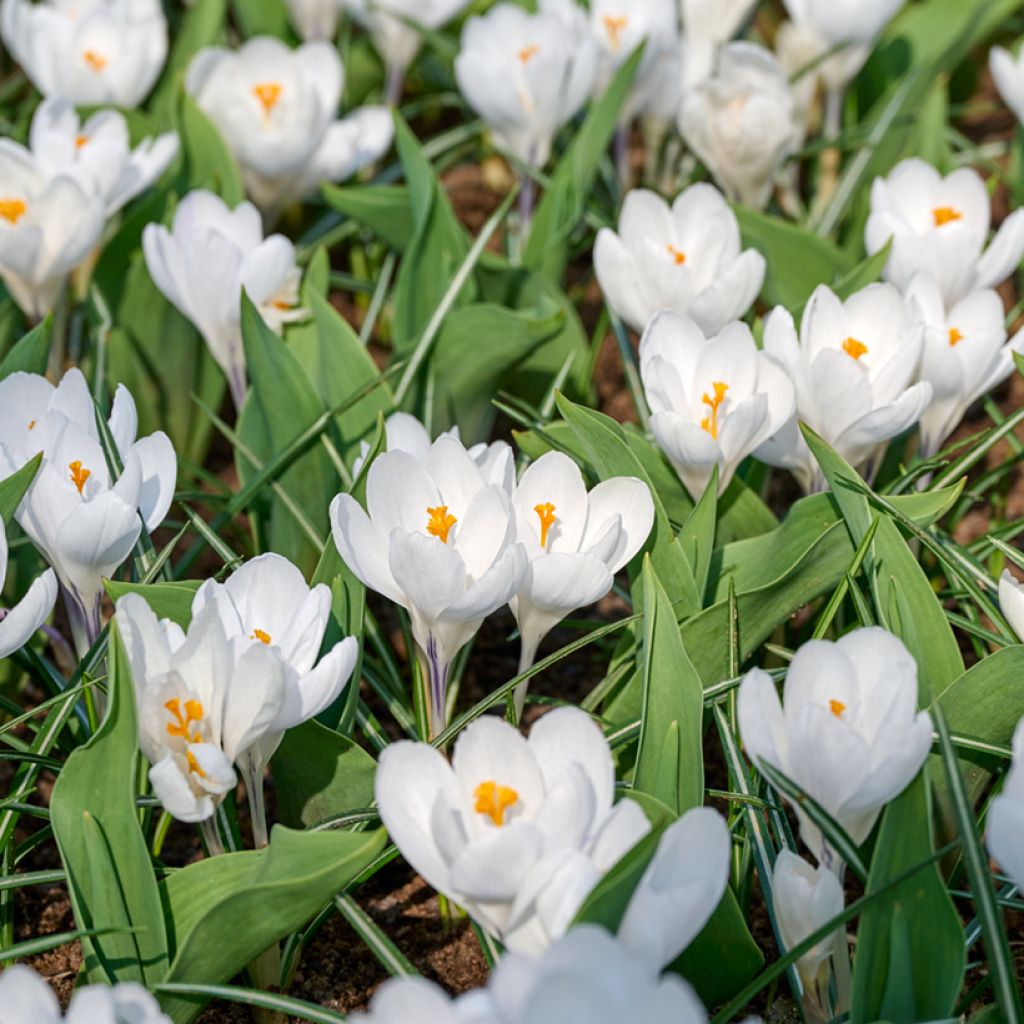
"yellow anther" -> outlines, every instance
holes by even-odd
[[[28,425],[28,428],[30,431],[34,429],[36,425],[37,421],[37,420],[33,419]]]
[[[85,63],[94,73],[99,73],[103,71],[108,64],[108,59],[94,50],[90,49],[85,51],[82,56]]]
[[[83,468],[81,461],[75,460],[69,464],[71,479],[77,488],[80,494],[82,494],[86,483],[92,474],[90,470]]]
[[[934,224],[936,228],[941,227],[949,223],[962,219],[962,214],[953,207],[945,206],[933,209]]]
[[[614,53],[618,53],[621,47],[622,41],[621,37],[629,23],[628,17],[624,16],[617,17],[606,14],[603,18],[603,24],[609,39],[609,43],[611,48]]]
[[[201,767],[192,751],[188,750],[186,754],[187,763],[190,771],[202,778],[207,778],[207,775]]]
[[[832,714],[839,718],[842,716],[846,709],[846,705],[838,700],[830,699],[829,704]]]
[[[520,49],[518,56],[519,61],[525,66],[540,52],[540,46],[536,44],[532,44]]]
[[[949,329],[948,338],[950,347],[956,346],[959,342],[963,340],[963,334],[955,327]]]
[[[442,543],[447,543],[449,534],[457,519],[449,513],[448,507],[443,505],[433,508],[427,508],[428,517],[427,532],[441,540]]]
[[[557,520],[555,513],[555,505],[549,502],[535,505],[534,510],[538,515],[540,522],[540,544],[542,548],[546,548],[550,528],[554,525]]]
[[[280,83],[271,82],[267,83],[261,83],[254,86],[252,92],[263,107],[264,117],[268,119],[281,98],[283,87]]]
[[[687,258],[686,254],[673,245],[669,244],[666,249],[673,258],[676,265],[679,266],[685,264]]]
[[[709,396],[706,392],[702,397],[702,402],[710,408],[710,415],[701,420],[701,428],[713,438],[717,440],[719,427],[718,416],[720,407],[724,401],[729,385],[722,382],[713,382],[714,396]]]
[[[495,781],[486,781],[478,785],[474,791],[475,803],[475,812],[489,816],[496,826],[503,826],[505,812],[519,801],[518,792],[508,787],[498,785]]]
[[[89,137],[84,134],[79,134],[76,138],[75,143],[76,149],[80,149],[87,145],[89,141]]]
[[[852,337],[847,337],[842,345],[842,349],[854,360],[858,360],[869,351],[867,346],[858,340]]]
[[[195,728],[190,731],[190,727],[203,720],[204,710],[201,702],[194,700],[187,700],[184,705],[184,713],[179,699],[175,698],[165,702],[165,708],[170,714],[173,720],[166,727],[168,734],[194,744],[203,742],[201,735]]]
[[[257,640],[263,644],[268,646],[273,642],[271,637],[267,632],[257,628],[252,633],[250,636],[251,639]]]
[[[21,218],[27,211],[27,205],[23,200],[16,198],[0,198],[0,218],[2,218],[12,225],[16,225]]]

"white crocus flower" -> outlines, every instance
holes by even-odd
[[[515,518],[508,493],[501,484],[489,482],[458,439],[442,435],[421,460],[401,450],[388,451],[376,459],[367,473],[367,513],[350,494],[337,495],[331,507],[332,533],[339,553],[350,569],[365,585],[407,609],[429,691],[428,706],[431,736],[438,734],[446,725],[448,672],[455,655],[474,636],[484,618],[511,600],[520,588],[528,566],[524,546],[515,542]]]
[[[685,74],[687,87],[693,87],[711,76],[718,49],[733,38],[750,15],[757,0],[682,0],[683,29],[685,34]]]
[[[998,91],[1003,100],[1016,116],[1024,124],[1024,49],[1015,56],[1004,48],[996,46],[991,49],[989,56],[989,68]]]
[[[216,47],[203,50],[190,63],[185,82],[186,89],[217,127],[239,164],[249,195],[270,222],[289,204],[310,197],[322,181],[339,182],[380,157],[391,146],[394,122],[384,107],[363,107],[341,120],[336,119],[344,81],[344,69],[336,47],[324,41],[307,43],[293,50],[273,37],[255,37],[235,52]]]
[[[938,283],[947,304],[952,304],[972,292],[997,286],[1016,270],[1024,253],[1024,209],[1011,212],[987,247],[991,216],[989,196],[982,178],[970,168],[960,168],[943,178],[934,167],[916,158],[900,162],[887,178],[876,178],[871,189],[871,213],[866,225],[865,242],[869,254],[878,253],[891,241],[892,246],[884,277],[903,290],[917,272],[926,272]]]
[[[637,554],[651,531],[655,509],[648,485],[633,477],[616,477],[600,483],[588,493],[580,469],[572,459],[559,452],[547,452],[525,470],[513,498],[518,537],[530,561],[521,589],[510,603],[521,633],[520,673],[533,664],[539,644],[551,629],[573,610],[593,604],[611,592],[615,574]],[[521,714],[528,683],[522,683],[516,693],[517,712]]]
[[[436,983],[423,977],[406,975],[389,979],[375,993],[367,1011],[348,1014],[349,1024],[507,1024],[498,1014],[486,990],[476,990],[454,998]]]
[[[26,595],[13,607],[0,613],[0,658],[5,658],[23,647],[43,624],[53,609],[58,593],[58,584],[54,570],[48,569],[32,583]],[[9,554],[5,528],[0,523],[0,588],[6,579]]]
[[[270,552],[243,564],[222,584],[209,579],[200,587],[192,604],[193,617],[212,604],[219,611],[226,636],[241,650],[253,645],[266,645],[281,659],[285,670],[285,697],[275,719],[253,745],[241,751],[237,757],[252,807],[253,826],[258,846],[267,843],[263,795],[263,773],[286,731],[320,714],[335,702],[352,675],[358,656],[358,642],[352,637],[345,638],[317,662],[331,613],[331,589],[324,583],[310,589],[299,569],[282,556]]]
[[[161,73],[167,53],[168,34],[160,0],[45,0],[39,4],[26,0],[4,0],[0,6],[0,33],[8,50],[43,97],[63,97],[77,106],[113,105],[132,109],[143,102]]]
[[[100,242],[106,216],[104,198],[76,179],[71,168],[55,174],[45,168],[31,151],[9,139],[0,139],[0,275],[12,298],[30,319],[39,320],[54,308],[71,272],[85,260]]]
[[[844,896],[841,883],[833,872],[821,866],[815,869],[801,857],[784,848],[779,853],[773,870],[772,891],[775,915],[782,941],[787,950],[795,947],[844,910]],[[826,1021],[833,1018],[829,992],[834,957],[839,970],[846,971],[848,963],[847,938],[844,928],[839,928],[798,959],[797,968],[804,990],[804,1002],[810,1020]]]
[[[66,1015],[62,1015],[61,1007],[53,990],[47,982],[27,966],[16,964],[0,972],[0,1024],[112,1024],[171,1024],[170,1018],[162,1012],[156,999],[142,986],[133,982],[123,982],[113,986],[94,985],[76,989]]]
[[[713,334],[746,314],[761,291],[767,266],[763,255],[752,249],[742,251],[738,221],[719,191],[709,184],[697,183],[684,190],[671,205],[655,193],[641,188],[628,193],[623,203],[617,233],[607,227],[599,231],[594,248],[595,273],[610,308],[630,327],[641,333],[657,313],[667,309],[690,315],[704,333]]]
[[[577,708],[560,708],[544,716],[534,725],[528,741],[510,724],[493,716],[477,719],[458,737],[451,764],[440,751],[426,743],[401,742],[388,746],[381,755],[376,780],[376,795],[382,821],[403,856],[427,882],[465,908],[480,925],[514,951],[540,953],[567,929],[580,905],[595,884],[651,827],[637,804],[625,799],[613,807],[614,769],[610,748],[599,727]]]
[[[387,91],[388,102],[394,105],[400,100],[405,73],[419,51],[422,43],[422,29],[435,32],[463,11],[471,0],[347,0],[346,7],[368,30],[376,48],[386,64],[388,80]]]
[[[49,178],[67,175],[74,178],[83,188],[101,197],[108,218],[159,179],[178,153],[179,145],[177,134],[172,132],[144,140],[133,150],[130,144],[128,125],[123,115],[113,110],[100,111],[82,122],[69,100],[52,98],[39,105],[33,118],[30,136],[30,147],[40,169]]]
[[[782,427],[793,415],[795,404],[793,384],[774,358],[758,350],[749,328],[741,322],[730,323],[717,334],[708,338],[686,314],[659,313],[646,329],[640,344],[640,371],[651,416],[650,425],[655,438],[694,500],[701,497],[717,465],[719,495],[726,490],[739,464]]]
[[[296,265],[294,245],[279,233],[264,238],[260,214],[253,205],[245,201],[232,211],[217,195],[203,191],[189,192],[176,209],[171,229],[155,224],[146,225],[142,239],[147,268],[152,279],[168,300],[197,328],[228,381],[237,411],[241,409],[246,393],[245,359],[241,329],[241,297],[243,289],[270,328],[280,333],[285,323],[305,318],[306,312],[298,307],[301,274]]]
[[[307,41],[324,40],[332,40],[336,33],[343,0],[285,0],[291,20],[301,38]]]
[[[205,824],[204,832],[215,850],[220,846],[211,819],[225,794],[234,789],[237,779],[232,764],[272,729],[288,696],[285,664],[278,654],[263,644],[241,643],[227,634],[219,608],[211,603],[192,618],[187,633],[170,620],[158,620],[147,602],[138,594],[128,594],[117,601],[116,612],[133,678],[136,699],[140,748],[152,766],[149,775],[154,791],[166,811],[178,820]]]
[[[776,175],[799,141],[795,123],[795,100],[785,72],[776,57],[759,45],[738,41],[722,48],[716,74],[687,92],[683,101],[679,122],[684,138],[731,200],[759,209],[768,203]]]
[[[741,684],[738,705],[741,738],[751,759],[771,764],[816,801],[860,845],[867,839],[883,807],[914,779],[930,751],[932,730],[927,712],[917,712],[917,664],[900,640],[882,628],[872,627],[853,631],[836,642],[813,640],[800,647],[789,666],[781,704],[772,676],[757,667],[748,673]],[[820,863],[839,873],[843,865],[819,830],[799,804],[794,805],[803,839]]]
[[[1000,578],[998,592],[1000,610],[1020,640],[1024,643],[1024,585],[1016,580],[1009,570],[1004,570]]]
[[[572,0],[541,0],[536,15],[510,3],[498,3],[484,15],[470,18],[463,28],[460,52],[455,62],[456,81],[467,102],[489,125],[498,144],[526,163],[539,167],[547,163],[555,135],[580,110],[590,94],[597,68],[597,51],[590,37],[585,12]]]
[[[963,418],[971,405],[1007,378],[1014,369],[1013,355],[1024,343],[1024,335],[1019,335],[1008,344],[1003,303],[998,294],[992,289],[973,292],[947,309],[938,286],[928,275],[918,274],[912,279],[905,295],[924,323],[924,349],[920,372],[921,379],[930,383],[933,390],[932,402],[920,421],[920,456],[934,456]]]
[[[0,465],[4,474],[14,473],[40,451],[44,455],[39,469],[16,513],[17,521],[55,571],[63,592],[78,655],[84,655],[99,634],[103,579],[112,575],[129,556],[144,526],[151,532],[164,520],[173,497],[177,468],[176,454],[168,437],[162,431],[137,440],[138,419],[133,397],[122,385],[116,391],[108,426],[124,470],[114,480],[98,432],[92,398],[83,374],[76,368],[68,371],[57,388],[35,374],[15,373],[0,382]]]
[[[765,325],[764,349],[784,367],[796,389],[796,415],[757,450],[757,457],[771,465],[791,470],[805,491],[824,489],[826,482],[800,431],[798,421],[807,424],[852,465],[872,477],[877,459],[887,442],[917,424],[932,400],[932,386],[926,382],[916,382],[924,345],[922,324],[910,315],[902,297],[892,285],[876,284],[867,286],[843,302],[826,286],[819,286],[805,308],[798,337],[791,314],[779,307],[770,314]]]
[[[1013,762],[1001,791],[992,801],[987,818],[986,840],[990,853],[1002,870],[1019,886],[1024,886],[1024,719],[1017,725],[1013,739]],[[1002,599],[1002,582],[1000,592]]]

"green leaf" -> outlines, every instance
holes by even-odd
[[[8,523],[13,519],[17,509],[32,483],[42,461],[42,453],[39,453],[26,463],[23,467],[0,482],[0,518],[4,524]]]
[[[288,10],[282,0],[232,0],[232,9],[241,29],[243,37],[248,39],[254,36],[273,36],[290,42],[291,34]]]
[[[169,619],[185,629],[189,626],[192,616],[192,604],[201,581],[180,581],[145,584],[105,580],[104,584],[107,593],[113,603],[130,592],[144,598],[158,619]]]
[[[200,861],[168,876],[160,885],[175,942],[174,958],[164,981],[169,983],[224,984],[274,943],[305,925],[333,896],[359,875],[385,846],[386,836],[382,830],[370,833],[336,832],[294,832],[279,826],[274,828],[269,847],[260,850],[225,854]],[[176,1024],[187,1024],[197,1016],[205,1001],[163,994],[160,1003]]]
[[[684,648],[672,603],[652,567],[649,556],[645,556],[642,577],[644,591],[643,678],[643,709],[634,784],[635,789],[651,794],[679,814],[703,803],[704,779],[702,752],[703,689],[700,678]]]
[[[176,93],[183,88],[183,77],[192,59],[200,50],[213,45],[221,39],[226,15],[226,0],[198,0],[185,15],[178,30],[172,34],[173,43],[159,83],[150,101],[150,109],[159,114],[162,123],[170,121],[169,112],[173,107]]]
[[[412,210],[409,187],[402,185],[371,185],[339,187],[323,183],[320,189],[327,204],[338,211],[366,226],[392,249],[402,251],[409,245],[416,231],[417,223]]]
[[[0,381],[16,372],[42,374],[46,372],[50,351],[53,323],[52,313],[18,341],[8,352],[0,364]]]
[[[139,754],[132,684],[126,656],[115,625],[109,649],[109,704],[105,720],[93,738],[70,756],[52,791],[51,820],[66,873],[76,923],[85,928],[119,927],[136,929],[82,940],[87,976],[91,982],[136,981],[150,986],[163,978],[168,962],[168,943],[157,883],[135,808],[135,779]]]
[[[706,593],[715,541],[717,512],[718,508],[718,466],[716,465],[704,493],[687,518],[679,534],[679,542],[690,564],[697,589],[702,601]]]
[[[186,163],[188,185],[192,188],[208,188],[218,193],[229,206],[235,207],[245,199],[245,190],[237,163],[215,127],[200,109],[190,95],[182,91],[178,128]]]

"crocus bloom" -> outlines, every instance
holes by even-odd
[[[756,0],[682,0],[683,28],[685,35],[685,78],[688,88],[698,84],[712,75],[718,49],[734,37],[755,6]]]
[[[887,178],[876,178],[871,189],[871,213],[866,226],[865,243],[869,254],[880,252],[891,239],[892,246],[884,277],[904,290],[916,272],[926,272],[936,281],[948,305],[972,292],[997,286],[1017,268],[1024,253],[1024,210],[1016,210],[1006,219],[986,249],[991,219],[990,201],[983,179],[971,168],[960,168],[943,178],[934,167],[916,158],[900,162]]]
[[[1006,104],[1023,124],[1024,122],[1024,50],[1015,56],[1002,47],[995,46],[990,50],[989,59],[990,72],[1000,95]]]
[[[634,477],[616,477],[600,483],[588,494],[580,469],[572,459],[559,452],[547,452],[525,470],[513,498],[518,536],[529,558],[529,569],[511,606],[521,633],[520,672],[532,665],[540,642],[555,625],[573,610],[593,604],[611,591],[615,574],[635,556],[648,537],[653,523],[654,505],[648,486]],[[520,714],[526,690],[525,682],[515,696]]]
[[[931,384],[916,381],[923,350],[923,326],[909,311],[895,287],[877,283],[864,288],[842,303],[827,286],[818,287],[805,308],[798,337],[791,315],[780,307],[771,313],[765,325],[764,350],[779,361],[792,380],[796,390],[796,414],[755,454],[768,464],[791,470],[805,491],[824,489],[825,480],[799,429],[798,420],[810,426],[843,457],[870,477],[885,443],[912,427],[922,416],[933,398]]]
[[[794,98],[786,74],[774,55],[760,46],[738,41],[722,47],[716,74],[686,93],[680,113],[680,127],[684,138],[731,200],[759,209],[767,205],[777,173],[797,145]]]
[[[78,181],[69,169],[54,176],[43,167],[32,152],[9,139],[0,139],[0,275],[13,299],[29,318],[39,320],[55,306],[71,272],[83,262],[99,243],[105,222],[105,199]]]
[[[1014,368],[1013,352],[1020,349],[1024,335],[1019,335],[1008,344],[1003,304],[998,294],[990,289],[973,292],[947,309],[937,284],[925,274],[918,274],[912,279],[905,295],[924,323],[924,345],[920,376],[933,386],[932,402],[920,420],[920,453],[924,458],[934,455],[961,421],[971,405],[1007,378]]]
[[[30,968],[16,963],[0,973],[0,1024],[72,1024],[171,1024],[170,1018],[163,1014],[155,998],[142,986],[133,982],[123,982],[111,987],[96,985],[75,989],[66,1017],[62,1015],[61,1008],[52,987]]]
[[[245,201],[232,211],[217,195],[203,191],[190,192],[177,207],[171,229],[155,224],[146,225],[142,239],[147,268],[158,289],[199,330],[213,357],[226,375],[237,410],[241,409],[246,393],[245,359],[241,331],[241,296],[243,288],[270,328],[280,333],[284,324],[304,318],[306,312],[298,308],[300,273],[295,264],[295,246],[281,234],[264,238],[260,214],[253,205]]]
[[[40,171],[51,179],[63,175],[71,176],[86,190],[101,197],[108,218],[155,182],[165,171],[178,152],[178,136],[172,132],[144,140],[133,150],[130,144],[128,125],[123,115],[113,110],[100,111],[87,119],[83,124],[70,101],[63,99],[50,99],[39,105],[33,118],[29,145]]]
[[[167,27],[160,0],[45,0],[39,4],[26,0],[3,0],[0,10],[0,33],[8,50],[43,97],[63,97],[77,106],[113,105],[130,108],[140,106],[162,71],[167,52]]]
[[[652,415],[650,425],[657,441],[695,501],[703,494],[717,464],[719,495],[725,491],[741,461],[773,435],[792,417],[795,405],[793,383],[772,357],[758,350],[749,328],[739,321],[728,325],[715,336],[707,337],[690,317],[677,313],[659,313],[645,331],[640,343],[640,373]]]
[[[234,52],[217,47],[202,50],[191,62],[185,79],[186,89],[217,127],[241,167],[248,194],[270,222],[289,204],[312,195],[321,181],[339,182],[382,155],[390,147],[394,123],[384,107],[363,107],[342,121],[336,118],[344,81],[344,71],[336,46],[326,42],[310,42],[293,50],[273,37],[255,37]]]
[[[472,722],[456,741],[451,765],[440,751],[426,743],[398,742],[382,751],[376,779],[376,796],[382,820],[406,861],[434,887],[465,908],[480,925],[515,951],[539,953],[566,930],[583,899],[604,874],[650,829],[638,805],[626,799],[613,806],[614,770],[610,748],[599,727],[576,708],[560,708],[542,717],[533,727],[528,740],[501,718],[485,717]]]
[[[373,996],[368,1011],[349,1014],[347,1019],[352,1024],[507,1024],[498,1016],[496,1008],[485,990],[472,991],[454,999],[436,983],[419,976],[397,976],[386,981]]]
[[[0,658],[5,658],[24,646],[42,625],[53,609],[58,591],[58,585],[54,570],[48,569],[32,583],[24,598],[13,607],[0,613]],[[0,587],[6,578],[9,552],[5,529],[0,523]]]
[[[299,35],[306,41],[333,39],[336,33],[343,0],[285,0],[291,20]]]
[[[151,532],[164,520],[173,497],[177,468],[176,455],[168,437],[160,431],[137,441],[138,420],[133,397],[122,385],[117,388],[108,425],[124,470],[113,479],[99,436],[91,394],[78,368],[67,371],[58,388],[35,374],[15,373],[0,382],[0,466],[4,475],[15,472],[40,451],[44,460],[15,515],[20,525],[54,570],[61,585],[78,653],[83,656],[99,634],[103,582],[129,557],[144,524]]]
[[[810,641],[800,647],[788,668],[782,703],[770,675],[757,667],[748,673],[741,684],[738,705],[741,738],[751,759],[771,764],[811,797],[842,826],[856,845],[865,842],[885,804],[897,796],[916,776],[930,751],[932,731],[929,714],[917,711],[917,664],[900,640],[882,628],[872,627],[853,631],[836,642]],[[842,863],[798,802],[795,806],[802,838],[821,864],[839,873]]]
[[[184,822],[208,823],[225,794],[238,782],[232,764],[274,728],[286,699],[287,688],[285,664],[277,652],[259,642],[240,647],[226,631],[219,609],[211,603],[194,616],[186,633],[170,620],[159,621],[146,601],[138,594],[128,594],[117,601],[116,611],[135,687],[140,749],[151,765],[149,777],[156,795],[169,814]],[[210,826],[205,831],[211,840],[217,831]]]
[[[836,875],[824,867],[814,868],[802,858],[786,849],[779,852],[773,871],[772,890],[775,915],[782,941],[786,949],[793,949],[844,910],[844,898],[842,886]],[[840,928],[798,959],[797,967],[804,989],[804,1001],[809,1010],[808,1019],[829,1020],[833,1017],[829,991],[834,956],[845,966],[848,954],[844,947],[847,940],[845,930]]]
[[[454,64],[459,88],[471,107],[488,123],[499,145],[530,165],[542,166],[547,162],[556,133],[580,110],[590,94],[597,68],[597,51],[591,39],[584,11],[572,0],[541,0],[536,15],[510,3],[499,3],[482,16],[470,18],[463,28],[460,52]]]
[[[688,314],[705,334],[717,334],[727,323],[745,316],[762,288],[766,269],[765,258],[754,249],[742,251],[738,221],[719,191],[707,183],[690,185],[671,205],[655,193],[641,188],[628,193],[623,203],[617,233],[607,227],[599,231],[594,248],[595,271],[609,307],[631,328],[641,333],[657,313],[667,310]]]
[[[1013,762],[1002,789],[992,802],[988,813],[986,839],[989,851],[1000,867],[1019,886],[1024,886],[1024,719],[1017,725],[1013,739]]]
[[[352,636],[341,641],[316,663],[331,614],[331,589],[323,583],[311,589],[298,568],[282,556],[270,552],[244,564],[222,584],[208,579],[199,589],[191,607],[194,617],[210,604],[219,610],[225,633],[238,652],[251,645],[265,645],[278,655],[284,666],[285,696],[276,718],[252,746],[239,752],[238,761],[253,808],[253,824],[259,846],[266,842],[263,800],[263,771],[279,745],[285,731],[316,716],[334,703],[351,677],[358,655],[358,643]]]
[[[998,593],[1000,609],[1019,639],[1024,643],[1024,585],[1017,581],[1009,570],[1004,570],[1000,578]]]
[[[332,533],[339,553],[351,570],[365,585],[407,609],[429,689],[428,703],[431,734],[436,735],[445,727],[448,673],[454,656],[474,635],[485,618],[519,592],[528,564],[523,546],[515,542],[515,520],[509,496],[501,484],[489,483],[462,443],[452,436],[441,436],[421,460],[401,450],[388,451],[376,459],[367,473],[367,512],[348,493],[337,496],[331,506]]]

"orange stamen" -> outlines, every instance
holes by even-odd
[[[542,548],[546,548],[550,528],[556,523],[555,507],[551,502],[535,505],[534,510],[538,515],[540,522],[540,544]]]
[[[952,222],[957,221],[962,219],[962,214],[953,207],[946,206],[933,209],[933,215],[935,227],[938,228]]]
[[[841,718],[846,709],[846,705],[839,701],[832,699],[829,702],[830,710],[837,718]]]
[[[963,340],[963,334],[956,328],[950,328],[948,338],[950,347],[956,346],[959,342]]]
[[[272,641],[271,636],[266,632],[258,628],[253,631],[250,638],[258,641],[265,645],[270,645]]]
[[[863,343],[852,337],[848,337],[842,344],[842,348],[849,356],[855,360],[859,360],[862,356],[868,352],[868,347]]]
[[[2,218],[12,225],[16,225],[21,218],[27,211],[27,205],[23,200],[15,198],[4,198],[0,200],[0,218]]]
[[[90,69],[95,73],[99,73],[103,71],[108,64],[108,59],[92,49],[84,51],[83,56],[84,61]]]
[[[669,244],[667,250],[674,260],[676,265],[680,266],[686,263],[686,254],[673,245]]]
[[[265,119],[269,119],[272,112],[280,100],[283,90],[283,86],[279,83],[261,83],[253,87],[253,93],[262,106]]]
[[[607,34],[609,38],[609,43],[611,48],[614,53],[618,53],[621,47],[622,42],[621,37],[623,33],[628,26],[630,20],[625,16],[616,17],[606,14],[603,18],[603,23]]]
[[[709,396],[706,392],[702,398],[702,402],[710,408],[710,415],[701,421],[701,428],[713,438],[717,440],[719,427],[718,420],[719,409],[724,401],[729,385],[722,382],[713,382],[714,396]]]
[[[68,465],[71,473],[71,479],[77,488],[80,494],[83,494],[85,484],[92,474],[90,470],[83,468],[81,461],[75,460]]]
[[[535,43],[521,49],[518,54],[519,61],[525,66],[540,52],[540,46]]]
[[[505,811],[519,801],[518,792],[508,787],[498,785],[495,781],[484,781],[474,790],[475,804],[475,812],[489,816],[496,826],[501,827],[504,823]]]
[[[447,543],[450,531],[457,521],[456,517],[450,515],[447,506],[441,506],[434,508],[427,508],[428,517],[427,532],[441,540],[442,543]]]

